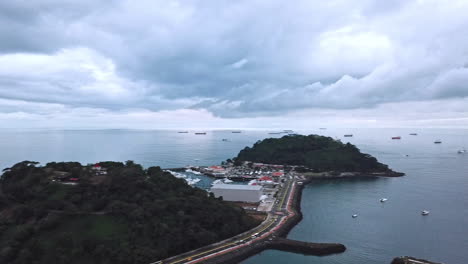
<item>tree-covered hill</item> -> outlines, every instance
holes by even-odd
[[[229,237],[251,228],[258,223],[245,214],[242,208],[236,207],[210,196],[203,190],[189,186],[182,179],[178,179],[156,167],[145,169],[131,161],[126,163],[114,162],[100,162],[102,174],[90,166],[84,166],[76,162],[51,163],[39,168],[35,162],[25,161],[5,170],[0,180],[0,263],[20,264],[65,263],[69,264],[88,263],[149,263]]]
[[[315,135],[310,135],[306,136],[300,135],[288,135],[281,138],[270,138],[259,141],[251,147],[247,147],[242,150],[235,159],[238,163],[244,161],[249,161],[273,164],[294,165],[299,165],[307,167],[312,170],[320,172],[327,171],[350,172],[391,172],[388,166],[377,161],[377,159],[368,154],[361,153],[357,147],[349,143],[345,144],[330,137]]]

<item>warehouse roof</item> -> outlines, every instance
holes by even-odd
[[[230,184],[216,184],[210,189],[221,189],[240,190],[261,190],[262,187],[258,185],[248,185]]]

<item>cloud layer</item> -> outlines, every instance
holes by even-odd
[[[420,118],[450,120],[468,117],[468,111],[459,108],[468,96],[468,1],[456,0],[448,2],[431,0],[387,1],[368,0],[346,1],[296,1],[292,3],[281,1],[144,1],[116,0],[100,4],[95,1],[45,0],[37,2],[5,1],[0,4],[0,117],[26,115],[37,120],[44,116],[64,117],[72,113],[83,124],[94,114],[133,118],[121,113],[138,113],[144,116],[177,115],[188,112],[198,114],[197,120],[210,117],[220,120],[246,118],[267,120],[310,113],[332,113],[351,120],[347,113],[360,114],[364,120],[368,112],[385,119],[384,110],[393,105],[404,105],[417,108]],[[442,116],[420,105],[438,105]],[[401,122],[410,117],[401,112]]]

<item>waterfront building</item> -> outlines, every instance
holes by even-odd
[[[212,187],[210,191],[213,193],[216,198],[222,196],[224,201],[252,202],[255,203],[261,201],[262,191],[262,186],[256,185],[247,185],[225,184],[217,184]]]

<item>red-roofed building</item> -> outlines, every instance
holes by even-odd
[[[272,181],[274,180],[270,177],[268,176],[264,176],[260,178],[257,180],[264,181]]]
[[[279,177],[283,176],[285,174],[282,172],[274,172],[273,171],[272,176]]]

